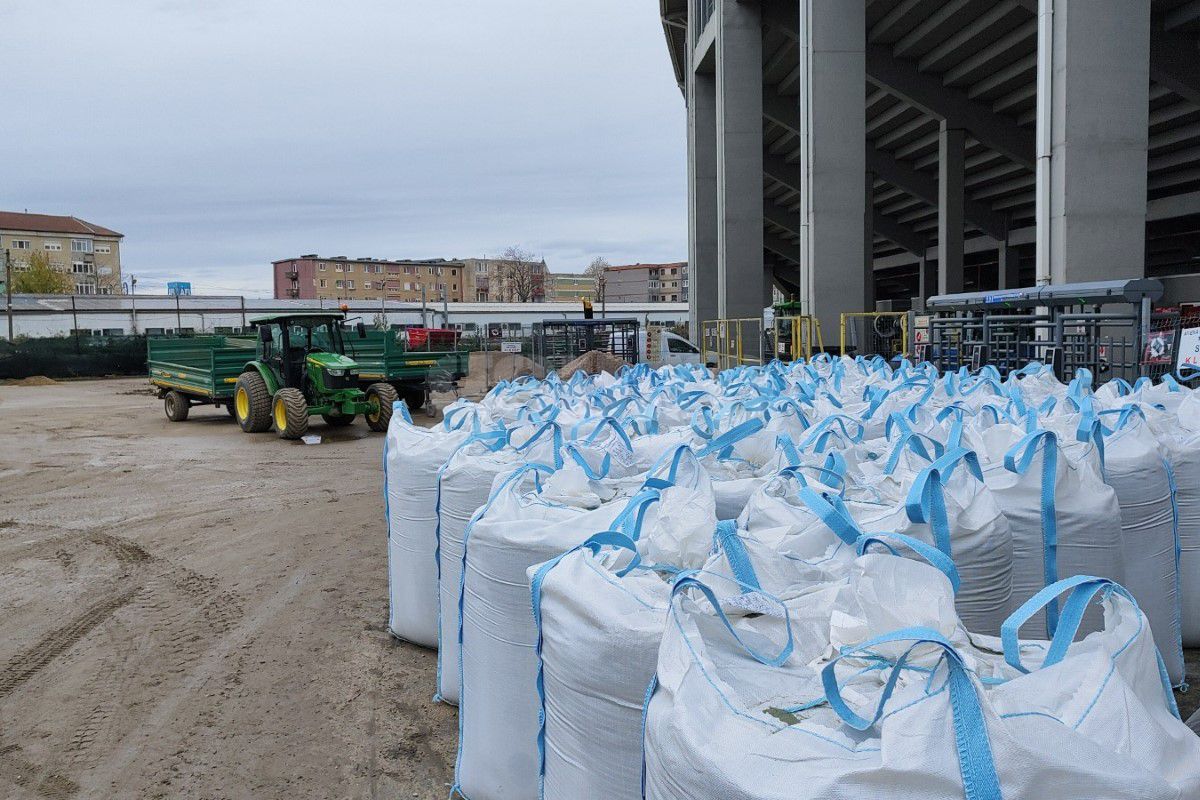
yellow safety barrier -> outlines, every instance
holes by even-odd
[[[773,341],[774,357],[782,361],[809,360],[816,353],[824,351],[823,338],[819,320],[811,315],[775,316],[773,330]]]
[[[762,347],[762,320],[754,318],[708,320],[702,323],[702,348],[706,363],[716,364],[718,371],[749,364],[761,364],[762,360],[759,355]]]
[[[866,312],[862,313],[842,313],[840,321],[840,352],[844,355],[879,355],[889,359],[898,354],[908,355],[909,350],[909,332],[908,328],[909,316],[908,312]]]

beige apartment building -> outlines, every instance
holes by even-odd
[[[547,300],[547,286],[550,276],[544,260],[520,265],[517,271],[526,273],[515,278],[512,262],[501,259],[483,258],[468,258],[461,261],[465,268],[467,285],[466,298],[473,302],[543,302]]]
[[[123,234],[71,216],[58,216],[0,211],[0,254],[8,252],[13,272],[18,273],[28,269],[30,260],[34,253],[43,253],[51,268],[67,274],[72,278],[74,293],[84,295],[109,295],[122,293],[120,246]]]
[[[394,260],[370,258],[323,257],[313,253],[273,262],[274,298],[280,299],[361,300],[381,300],[442,302],[443,297],[448,302],[462,302],[466,296],[465,264],[461,261],[440,259],[418,260]]]
[[[604,299],[609,302],[687,302],[689,285],[687,261],[656,264],[637,264],[606,267],[603,272]]]

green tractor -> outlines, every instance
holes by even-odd
[[[349,425],[362,413],[372,431],[387,430],[398,393],[389,383],[372,383],[364,390],[360,388],[359,363],[346,356],[342,332],[342,312],[310,312],[275,314],[249,320],[257,329],[256,359],[245,364],[235,382],[233,396],[233,415],[244,432],[262,432],[274,427],[281,439],[299,439],[307,432],[310,416],[319,414],[331,426]],[[361,323],[355,328],[360,337],[365,336],[365,329]]]

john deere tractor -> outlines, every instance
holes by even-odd
[[[274,427],[281,439],[298,439],[307,432],[310,416],[319,414],[330,426],[350,425],[360,413],[373,431],[387,430],[397,396],[394,386],[386,383],[372,383],[364,390],[360,388],[359,365],[345,354],[341,325],[344,315],[338,312],[310,312],[275,314],[250,320],[257,330],[257,357],[245,365],[234,386],[233,401],[234,416],[244,432],[262,432]],[[358,336],[365,336],[361,322],[357,327]]]

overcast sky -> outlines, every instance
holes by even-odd
[[[686,149],[684,104],[673,77],[654,0],[173,0],[0,0],[0,209],[76,216],[124,232],[123,269],[151,291],[169,279],[192,280],[196,291],[269,294],[269,261],[301,254],[423,258],[492,255],[515,243],[544,256],[554,272],[580,271],[598,254],[616,263],[686,259]]]

